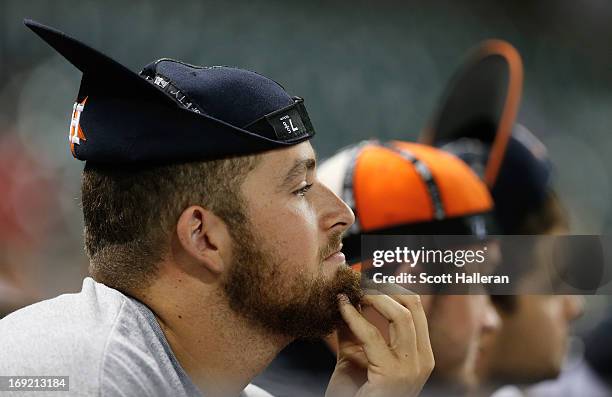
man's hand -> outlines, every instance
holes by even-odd
[[[396,295],[392,298],[386,295],[366,295],[361,303],[372,307],[389,321],[389,344],[379,330],[367,320],[363,316],[348,300],[346,296],[340,295],[339,300],[340,310],[346,325],[338,330],[338,361],[326,392],[326,397],[351,397],[355,396],[372,397],[410,397],[418,395],[434,367],[434,359],[430,343],[426,318],[418,295]]]

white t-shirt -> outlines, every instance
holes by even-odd
[[[62,295],[21,309],[0,320],[0,376],[69,376],[69,396],[201,396],[201,392],[193,383],[175,357],[154,315],[148,307],[136,300],[87,277],[79,293]],[[251,397],[262,397],[271,395],[250,384],[241,395]],[[35,396],[58,395],[57,392],[34,392]],[[23,396],[23,392],[16,391],[8,395]]]

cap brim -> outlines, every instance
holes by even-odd
[[[509,43],[499,40],[488,40],[479,45],[469,56],[467,60],[451,81],[436,112],[429,125],[420,136],[420,142],[436,146],[465,137],[478,139],[491,145],[491,150],[485,170],[484,179],[489,187],[494,185],[518,111],[522,89],[523,71],[522,62],[518,51]]]
[[[122,86],[129,89],[131,93],[135,94],[139,91],[143,90],[148,98],[155,99],[170,104],[174,103],[168,96],[142,78],[137,74],[113,59],[66,34],[58,30],[30,19],[24,19],[24,24],[77,68],[87,77],[101,83],[106,81],[112,82],[114,86]]]

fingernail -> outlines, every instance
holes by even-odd
[[[342,303],[348,303],[350,302],[348,298],[345,294],[338,294],[337,296],[338,300]]]

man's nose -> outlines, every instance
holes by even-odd
[[[497,311],[491,302],[489,297],[487,295],[486,301],[484,304],[484,310],[483,314],[482,323],[483,332],[496,332],[501,326],[501,319]]]
[[[571,321],[575,320],[581,316],[584,312],[585,300],[583,296],[577,295],[569,295],[565,297],[566,316],[568,320]]]
[[[345,232],[355,221],[355,216],[351,208],[332,191],[327,186],[320,184],[323,194],[323,200],[322,200],[324,207],[323,214],[321,219],[322,225],[325,230],[335,229],[335,231]]]

